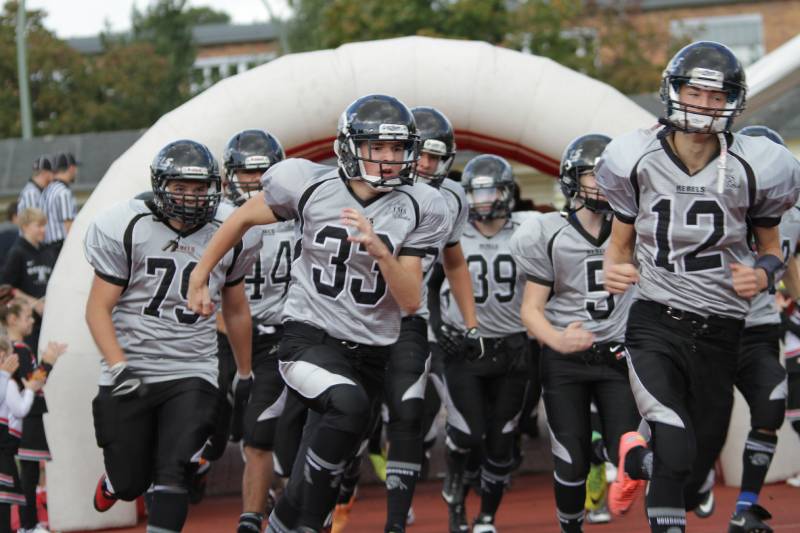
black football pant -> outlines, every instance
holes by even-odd
[[[591,402],[595,402],[601,423],[604,442],[609,443],[608,452],[610,462],[618,463],[618,443],[622,434],[637,429],[640,419],[627,376],[626,359],[616,360],[613,353],[622,351],[622,342],[596,346],[593,350],[568,354],[559,353],[546,346],[541,350],[540,364],[544,404],[551,436],[551,447],[554,460],[554,486],[558,517],[564,531],[579,531],[583,519],[585,495],[585,481],[591,465],[592,451],[592,423]]]
[[[800,436],[800,354],[796,353],[788,354],[787,352],[785,361],[788,378],[788,390],[786,412],[786,418],[791,424],[796,433]]]
[[[118,398],[111,395],[111,387],[101,386],[93,402],[93,414],[97,443],[103,450],[106,472],[116,495],[123,500],[132,500],[144,493],[151,484],[187,488],[187,476],[192,473],[191,460],[202,448],[212,429],[217,388],[199,377],[149,384],[146,396]]]
[[[224,453],[230,436],[232,407],[228,397],[233,380],[237,370],[232,349],[225,334],[217,331],[218,345],[218,386],[217,393],[216,414],[213,431],[203,451],[203,458],[209,461],[217,461]]]
[[[348,461],[356,455],[359,445],[370,429],[382,397],[388,348],[360,345],[331,337],[321,330],[309,325],[291,321],[286,323],[278,354],[280,372],[287,386],[294,390],[310,410],[303,433],[303,439],[294,463],[287,487],[270,518],[270,528],[275,531],[289,530],[302,526],[320,530],[325,518],[335,504],[340,480]]]
[[[707,318],[673,309],[654,302],[640,300],[634,302],[630,310],[626,334],[630,383],[639,411],[650,426],[653,455],[653,472],[647,496],[648,517],[653,531],[665,531],[654,524],[662,524],[683,532],[685,522],[685,510],[695,508],[699,503],[699,492],[725,441],[731,413],[740,337],[743,327],[743,320],[711,316]]]
[[[493,516],[499,505],[503,490],[509,481],[513,463],[513,445],[517,422],[521,413],[528,376],[528,368],[530,356],[527,336],[523,332],[502,338],[485,338],[486,352],[483,358],[477,361],[467,361],[462,358],[445,358],[445,373],[448,396],[447,430],[448,448],[460,454],[478,453],[482,460],[481,477],[482,499],[482,511]]]
[[[735,384],[746,400],[751,411],[751,428],[778,431],[784,420],[787,391],[786,386],[786,371],[780,363],[780,342],[781,330],[779,324],[767,324],[743,329]]]

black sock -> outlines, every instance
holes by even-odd
[[[40,475],[40,466],[38,461],[20,460],[20,478],[24,496],[27,504],[19,507],[20,527],[27,529],[31,529],[35,528],[38,522],[36,499],[36,491]]]
[[[12,533],[11,524],[11,517],[10,504],[4,503],[0,503],[0,533]]]
[[[584,507],[586,495],[586,486],[585,479],[570,481],[562,480],[555,472],[554,479],[554,489],[555,495],[557,516],[560,524],[562,533],[581,533],[584,517]]]
[[[396,439],[390,442],[386,471],[387,507],[387,514],[386,529],[390,530],[399,526],[404,526],[413,497],[416,484],[422,468],[423,447],[421,439]]]
[[[632,479],[647,480],[651,479],[652,475],[653,461],[653,451],[642,446],[631,449],[627,454],[625,458],[624,470]]]
[[[483,465],[481,472],[481,513],[487,515],[494,517],[502,499],[505,490],[510,480],[510,475],[514,463],[513,458],[503,461],[496,462],[487,457]]]
[[[686,521],[686,515],[683,492],[684,482],[675,479],[659,477],[653,477],[648,488],[646,499],[647,516],[652,533],[674,533],[685,531]]]
[[[260,533],[264,516],[262,513],[246,512],[240,515],[237,529],[237,533]]]
[[[765,434],[752,429],[748,435],[743,453],[743,469],[740,493],[737,503],[737,511],[743,510],[756,503],[775,452],[778,439],[776,435]]]
[[[339,486],[342,474],[349,458],[353,457],[357,451],[359,440],[357,435],[322,426],[318,428],[305,456],[297,459],[304,462],[301,512],[298,526],[306,526],[315,529],[320,529],[323,525],[325,518],[335,505],[339,492]]]
[[[151,493],[148,521],[148,529],[152,526],[158,529],[159,533],[174,532],[180,532],[182,529],[187,517],[189,500],[188,493],[184,492],[172,491],[169,488],[163,489],[156,487]]]

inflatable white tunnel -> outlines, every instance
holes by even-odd
[[[332,156],[332,143],[339,114],[355,97],[376,92],[395,95],[409,106],[430,105],[442,110],[454,124],[459,148],[496,153],[554,174],[564,147],[576,136],[592,131],[612,135],[654,124],[656,119],[614,89],[563,67],[550,60],[476,42],[412,37],[344,45],[338,49],[286,56],[219,83],[163,117],[111,166],[75,221],[49,284],[42,342],[57,340],[70,344],[67,354],[60,360],[46,388],[49,408],[45,421],[54,460],[47,467],[50,527],[60,531],[130,525],[135,522],[134,505],[121,503],[105,514],[95,513],[90,500],[102,467],[101,454],[95,443],[91,414],[91,400],[96,392],[100,356],[84,321],[84,310],[93,273],[83,256],[82,243],[88,224],[99,212],[150,187],[148,166],[156,152],[169,141],[186,137],[205,143],[219,156],[231,134],[246,128],[265,128],[281,139],[290,156],[320,159]]]

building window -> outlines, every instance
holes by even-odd
[[[731,48],[745,66],[750,65],[762,57],[765,53],[763,30],[763,22],[761,14],[750,14],[683,19],[670,21],[670,34],[676,41],[684,41],[709,40],[719,42]]]

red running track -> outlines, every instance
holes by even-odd
[[[556,520],[551,475],[540,474],[517,477],[505,497],[497,519],[499,533],[559,533]],[[188,533],[221,533],[234,531],[239,511],[239,499],[235,497],[218,497],[204,500],[200,505],[192,507],[184,531]],[[800,490],[782,483],[765,486],[759,501],[775,516],[770,523],[776,532],[800,532]],[[406,533],[442,533],[447,531],[447,516],[446,507],[440,496],[441,482],[430,481],[419,484],[414,500],[415,522]],[[382,533],[385,514],[384,488],[378,484],[364,487],[353,510],[347,533]],[[703,521],[690,513],[687,530],[692,533],[718,533],[727,531],[727,524],[738,492],[737,488],[717,486],[715,490],[717,505],[715,515]],[[649,533],[641,500],[628,515],[605,525],[585,525],[584,530],[588,533]],[[471,494],[468,501],[468,511],[470,518],[478,513],[479,499]],[[108,530],[108,533],[144,533],[144,524],[136,528]]]

